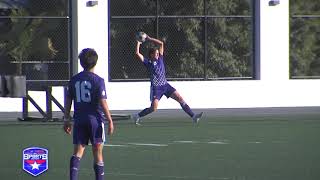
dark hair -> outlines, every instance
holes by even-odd
[[[159,49],[155,47],[151,47],[150,49],[149,47],[149,52],[148,53],[149,59],[151,56],[151,54],[153,54]]]
[[[98,59],[98,55],[96,51],[94,49],[88,48],[84,48],[86,49],[83,49],[80,53],[78,57],[79,57],[81,66],[85,69],[83,70],[89,70],[93,68],[96,64]]]

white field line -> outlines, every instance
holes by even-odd
[[[261,144],[263,142],[257,141],[251,141],[253,142],[248,142],[248,144]]]
[[[129,145],[144,146],[149,146],[160,147],[164,147],[169,145],[167,144],[161,144],[147,143],[128,143]]]
[[[208,144],[228,144],[230,143],[219,141],[210,141],[212,142],[208,142]]]
[[[188,144],[199,143],[198,141],[186,140],[183,140],[179,141],[173,141],[173,143],[180,143],[178,144],[184,143]]]
[[[104,144],[104,146],[111,147],[128,147],[128,145],[124,145],[110,144]]]
[[[183,176],[163,176],[148,174],[143,174],[127,173],[114,173],[110,172],[112,173],[104,173],[107,174],[115,176],[124,176],[141,177],[158,177],[162,179],[162,178],[169,179],[196,179],[203,180],[204,178],[202,177]],[[204,179],[215,180],[228,180],[232,178],[223,177],[219,178],[221,177],[204,177],[206,178]]]
[[[185,144],[191,144],[189,145],[196,144],[207,144],[224,145],[231,144],[229,140],[224,139],[222,140],[204,141],[183,140],[177,140],[170,142],[166,144],[152,143],[146,143],[128,142],[123,142],[119,144],[104,144],[104,146],[113,147],[124,147],[141,146],[160,147],[166,147],[170,145]],[[249,142],[244,142],[242,143],[251,144],[261,144],[265,142],[261,141],[247,141]],[[273,141],[270,143],[285,143],[285,141]]]

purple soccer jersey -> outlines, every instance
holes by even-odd
[[[95,74],[91,72],[86,71],[82,71],[72,77],[69,83],[67,95],[73,100],[74,106],[74,127],[73,138],[74,144],[88,144],[89,138],[92,144],[100,143],[104,141],[104,115],[100,103],[100,99],[106,99],[107,97],[105,87],[104,79]]]
[[[148,60],[150,59],[145,58],[143,62],[144,64],[147,68],[150,73],[150,78],[152,88],[153,87],[158,86],[162,86],[166,84],[167,84],[166,76],[165,75],[166,73],[164,64],[163,57],[164,56],[160,55],[158,60],[154,61]]]
[[[166,96],[168,99],[176,89],[171,86],[167,81],[165,75],[166,74],[165,69],[163,57],[164,56],[160,55],[158,60],[156,61],[152,61],[148,59],[145,58],[143,63],[147,68],[150,73],[151,88],[150,95],[150,99],[152,102],[155,98],[156,99],[160,100],[163,95],[167,95]]]

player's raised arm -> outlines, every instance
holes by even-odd
[[[137,57],[138,57],[140,61],[143,61],[144,60],[144,56],[140,53],[140,47],[142,43],[138,41],[137,40],[136,48],[136,52],[135,53]]]
[[[163,41],[162,41],[158,39],[153,38],[149,36],[148,35],[146,39],[154,43],[159,45],[160,46],[159,49],[159,54],[162,55],[163,55],[164,49],[164,45]]]
[[[100,103],[102,107],[105,114],[106,118],[108,121],[108,133],[109,135],[113,134],[114,128],[113,122],[110,111],[109,112],[108,104],[106,100],[107,99],[102,99],[104,98],[100,99]]]

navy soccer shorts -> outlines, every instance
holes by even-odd
[[[160,86],[155,86],[151,87],[150,95],[150,99],[152,102],[155,98],[156,99],[160,100],[164,94],[168,99],[175,91],[177,90],[168,83],[167,84]]]
[[[100,144],[105,142],[105,136],[104,123],[102,122],[98,122],[96,119],[92,119],[84,122],[78,122],[77,124],[76,120],[75,120],[73,132],[73,144],[79,144],[88,145],[90,139],[91,144],[95,145],[96,144]]]

